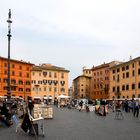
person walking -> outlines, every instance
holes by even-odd
[[[82,99],[79,103],[80,108],[79,111],[81,111],[83,106],[83,102]]]

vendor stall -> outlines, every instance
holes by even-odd
[[[58,107],[64,107],[68,105],[70,101],[70,98],[72,97],[64,95],[63,94],[57,97],[58,99]]]

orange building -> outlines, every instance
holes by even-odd
[[[54,66],[50,64],[41,64],[43,65],[35,66],[33,67],[32,72],[32,97],[40,97],[42,100],[45,96],[45,98],[49,98],[53,100],[56,96],[56,99],[60,94],[68,95],[68,75],[69,71],[61,67]]]
[[[115,65],[120,62],[116,61],[113,61],[109,63],[105,63],[101,65],[94,67],[93,65],[92,72],[91,88],[91,91],[90,98],[95,100],[96,99],[105,99],[109,98],[109,86],[110,88],[109,82],[110,84],[109,79],[110,81],[109,76],[110,76],[109,73],[109,68],[114,65]]]
[[[140,98],[140,57],[138,57],[134,59],[130,58],[130,60],[114,66],[110,68],[110,99],[125,99]]]
[[[11,59],[10,62],[10,86],[11,96],[15,96],[25,98],[28,96],[31,96],[31,72],[33,64],[27,62],[16,60]],[[0,57],[0,96],[6,96],[7,94],[8,78],[8,59],[3,57]]]

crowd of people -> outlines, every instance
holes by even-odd
[[[133,113],[134,118],[135,117],[138,117],[139,116],[140,102],[138,99],[134,99],[130,100],[124,99],[126,100],[113,100],[111,104],[113,112],[117,109],[119,109],[117,108],[121,109],[127,113],[131,113],[129,112]]]
[[[133,113],[134,118],[139,116],[140,102],[138,99],[134,99],[130,100],[124,99],[126,100],[114,100],[110,101],[102,100],[97,100],[90,105],[95,106],[95,113],[101,116],[106,116],[108,112],[109,109],[113,111],[114,112],[118,109],[120,109],[125,112],[128,113]],[[4,124],[5,126],[10,127],[12,124],[11,118],[13,114],[17,114],[19,109],[23,111],[23,114],[19,117],[22,118],[23,118],[26,113],[26,108],[28,108],[31,115],[33,114],[34,103],[31,97],[30,96],[27,100],[27,102],[25,102],[22,100],[13,100],[11,106],[10,104],[10,108],[7,106],[6,101],[0,98],[0,122]],[[90,112],[89,106],[89,102],[88,99],[85,103],[83,100],[77,100],[73,99],[69,101],[66,106],[70,109],[73,108],[78,108],[80,112],[81,110],[82,112],[83,108],[88,112]],[[54,100],[54,105],[57,105],[58,107],[58,100]],[[46,102],[43,103],[47,104]]]

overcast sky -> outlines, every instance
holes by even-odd
[[[128,61],[130,56],[133,58],[140,56],[140,0],[0,0],[0,56],[7,57],[7,25],[6,21],[8,18],[8,12],[11,8],[12,16],[12,28],[11,51],[11,58],[21,60],[29,61],[35,64],[46,63],[50,63],[57,66],[64,67],[70,71],[69,78],[69,82],[70,86],[73,79],[82,74],[82,67],[85,66],[90,69],[93,65],[95,66],[115,60],[124,61]]]

